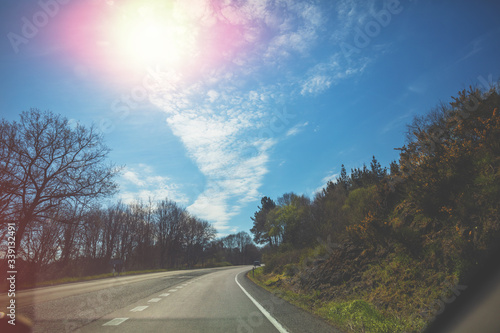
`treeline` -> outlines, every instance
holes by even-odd
[[[256,246],[247,232],[240,232],[235,234],[231,234],[213,242],[214,249],[217,249],[215,260],[219,262],[227,261],[234,265],[245,264],[251,264],[255,261],[261,259],[260,249]]]
[[[346,233],[346,227],[354,225],[363,220],[366,214],[372,210],[376,204],[375,194],[379,185],[389,176],[387,169],[382,167],[374,155],[369,167],[353,168],[349,176],[343,164],[341,168],[340,176],[334,181],[329,181],[324,189],[316,194],[313,200],[305,196],[292,193],[285,193],[275,201],[268,197],[263,197],[259,209],[252,218],[253,224],[251,231],[254,235],[254,242],[261,244],[265,244],[270,250],[299,249],[318,245],[326,235],[335,236],[335,239],[341,239]],[[397,164],[393,163],[390,168],[396,168]]]
[[[472,88],[462,92],[448,105],[441,105],[424,116],[415,118],[408,127],[407,142],[400,150],[400,158],[383,169],[374,156],[370,165],[348,171],[342,166],[339,178],[327,183],[325,188],[312,199],[291,193],[285,194],[275,201],[267,197],[262,198],[260,207],[254,215],[252,232],[257,243],[265,244],[265,272],[286,275],[296,290],[312,291],[321,287],[323,299],[336,299],[345,300],[361,298],[398,317],[414,316],[409,322],[417,323],[416,316],[426,320],[433,316],[432,305],[441,295],[449,295],[450,285],[465,284],[481,262],[500,241],[500,97],[495,88],[485,93]],[[322,253],[320,260],[306,257]]]
[[[37,275],[38,280],[45,280],[62,276],[82,276],[99,274],[109,272],[113,269],[117,271],[128,271],[215,266],[222,264],[249,264],[255,257],[259,258],[259,252],[248,234],[243,232],[216,239],[216,230],[211,224],[193,216],[173,201],[163,200],[156,202],[135,202],[131,204],[117,203],[105,208],[91,208],[84,213],[62,223],[51,221],[45,221],[28,230],[27,236],[23,240],[18,256],[25,262],[27,272]]]
[[[91,275],[109,272],[113,266],[117,270],[137,270],[182,267],[192,267],[199,263],[205,263],[210,255],[209,246],[216,232],[212,225],[191,215],[172,201],[164,201],[144,203],[138,202],[131,204],[116,203],[106,208],[92,208],[70,219],[67,214],[65,223],[49,220],[40,221],[29,228],[18,251],[18,258],[26,262],[27,270],[43,281],[58,275],[67,276]]]
[[[114,203],[105,203],[105,198],[117,193],[117,186],[113,178],[121,171],[106,160],[110,149],[103,143],[103,137],[92,127],[87,128],[80,125],[71,126],[67,119],[54,113],[34,109],[22,113],[19,122],[0,121],[0,255],[3,272],[8,272],[7,265],[9,259],[15,258],[15,269],[23,273],[18,276],[19,286],[50,279],[106,273],[111,271],[178,268],[226,264],[248,264],[259,258],[259,251],[247,233],[239,233],[216,240],[216,231],[211,224],[188,213],[186,209],[167,199],[156,202]]]

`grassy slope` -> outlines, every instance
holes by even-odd
[[[344,251],[340,254],[344,259],[344,264],[334,263],[336,255],[332,255],[328,260],[310,264],[311,260],[307,259],[308,265],[298,264],[300,269],[292,264],[287,264],[277,271],[265,273],[264,268],[256,269],[254,278],[249,274],[250,279],[267,290],[276,294],[288,301],[327,320],[335,326],[347,332],[420,332],[434,315],[432,305],[442,295],[446,294],[453,278],[437,271],[427,269],[410,257],[395,251],[376,255],[382,258],[372,262],[374,254],[360,252],[353,261]],[[342,279],[333,281],[337,276],[333,271],[341,273]]]

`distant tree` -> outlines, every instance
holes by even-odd
[[[266,226],[267,216],[271,210],[277,207],[273,200],[266,196],[261,199],[261,206],[257,212],[255,212],[254,217],[251,218],[254,224],[251,230],[250,230],[253,234],[255,243],[259,244],[263,244],[267,242],[270,243],[269,231]]]
[[[294,196],[297,196],[292,192],[288,192],[290,193],[285,193],[277,199],[277,205],[280,206],[286,206],[291,204],[293,200]]]
[[[390,170],[389,168],[390,174],[391,176],[395,176],[400,174],[399,164],[395,161],[392,161],[390,164]]]
[[[350,189],[353,190],[355,189],[364,187],[371,184],[372,182],[372,176],[371,172],[364,163],[362,168],[357,168],[351,169],[351,184]]]
[[[286,220],[284,216],[287,212],[286,206],[277,206],[268,213],[266,217],[266,227],[268,240],[271,247],[277,247],[282,244],[285,228]]]
[[[101,210],[96,207],[94,207],[84,217],[83,225],[81,235],[81,249],[82,255],[88,263],[97,260],[101,252],[102,240],[101,242],[102,232],[102,225],[103,223]]]
[[[16,154],[12,148],[16,143],[16,128],[4,120],[0,121],[0,221],[14,220],[11,216],[13,208],[12,208],[11,203],[15,195],[20,189],[21,181],[14,178],[16,171],[20,172],[19,167],[16,162]]]
[[[220,240],[223,245],[224,250],[226,259],[233,264],[248,264],[260,257],[258,249],[253,242],[251,237],[247,233],[243,231],[236,234],[231,234],[224,237]]]
[[[158,230],[157,243],[159,254],[159,263],[161,268],[173,267],[175,258],[180,252],[181,250],[182,235],[184,220],[186,217],[186,211],[174,202],[169,200],[162,200],[157,204],[155,212],[155,222]]]
[[[375,185],[371,185],[373,186],[358,188],[350,192],[342,208],[342,209],[346,215],[349,224],[351,225],[360,223],[365,217],[369,212],[373,212],[377,209],[378,203],[377,189]]]
[[[372,175],[373,183],[378,183],[385,177],[387,173],[387,169],[386,168],[382,168],[380,164],[375,157],[376,156],[372,156],[372,160],[370,164],[370,170]]]
[[[139,269],[155,267],[155,262],[157,262],[155,244],[156,243],[159,231],[158,227],[155,222],[157,214],[155,210],[157,206],[150,197],[145,203],[141,200],[129,204],[130,212],[133,221],[135,221],[135,246],[131,263],[135,267]]]
[[[240,252],[243,253],[245,249],[246,246],[253,243],[251,237],[246,232],[242,231],[236,234],[236,240],[237,246]]]
[[[0,152],[2,159],[0,163],[0,186],[2,190],[0,197],[0,211],[3,223],[12,222],[16,223],[16,248],[20,243],[26,230],[36,222],[43,222],[51,219],[54,212],[66,205],[70,205],[71,200],[95,199],[114,193],[116,188],[113,178],[118,169],[105,163],[109,150],[104,144],[102,135],[96,132],[94,127],[87,128],[80,125],[70,126],[67,119],[48,111],[43,112],[35,108],[21,114],[20,121],[10,123],[3,119],[0,123]]]
[[[185,253],[185,263],[190,267],[196,265],[203,255],[203,253],[209,246],[211,240],[215,238],[216,231],[214,227],[208,222],[186,214],[186,218],[184,221],[183,236],[183,245]]]
[[[345,167],[343,163],[341,166],[341,170],[340,177],[337,178],[337,184],[347,191],[349,187],[349,177],[347,176],[347,172]]]

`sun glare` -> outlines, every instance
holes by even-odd
[[[143,6],[138,8],[129,8],[123,11],[117,22],[114,23],[113,34],[114,43],[117,47],[115,51],[119,53],[120,58],[125,60],[129,65],[141,67],[159,65],[179,65],[182,60],[189,56],[190,46],[188,42],[187,29],[180,24],[168,11],[157,10],[153,6],[147,7]]]

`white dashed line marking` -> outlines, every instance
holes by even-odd
[[[175,292],[178,290],[176,289],[172,289],[167,292]]]
[[[132,312],[139,312],[144,310],[149,307],[147,306],[139,306],[135,307],[136,308],[129,310]]]
[[[158,296],[162,297],[166,297],[170,295],[169,293],[163,293],[165,294],[161,294]]]
[[[162,299],[160,298],[154,298],[149,300],[148,299],[148,303],[153,302],[158,302]]]
[[[128,319],[130,318],[116,318],[112,320],[107,322],[101,326],[115,326],[119,325]]]

